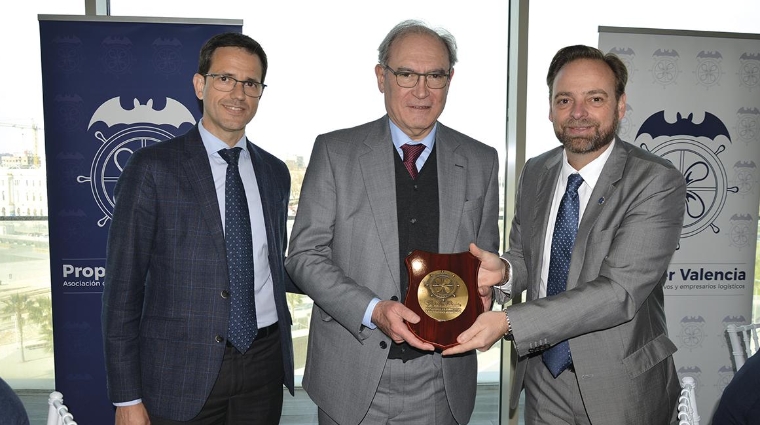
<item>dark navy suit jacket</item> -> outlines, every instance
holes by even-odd
[[[230,305],[229,298],[221,295],[229,287],[224,236],[217,197],[207,153],[196,126],[184,135],[140,149],[131,156],[115,187],[115,208],[108,240],[102,317],[109,397],[113,403],[141,399],[151,414],[179,421],[191,419],[200,411],[216,380],[224,355]],[[286,164],[248,141],[261,197],[282,347],[285,384],[293,392],[293,353],[290,328],[291,320],[286,301],[286,289],[295,291],[283,267],[287,238],[287,210],[290,186],[290,177]]]

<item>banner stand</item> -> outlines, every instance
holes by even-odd
[[[194,93],[191,79],[197,70],[199,50],[208,38],[220,32],[242,32],[242,20],[225,20],[39,15],[40,33],[49,220],[51,282],[56,390],[62,393],[69,408],[80,424],[114,424],[114,408],[107,396],[101,325],[101,301],[105,268],[105,247],[113,209],[113,189],[124,165],[134,151],[150,144],[158,143],[189,131],[201,116],[200,104]]]
[[[752,320],[754,276],[760,189],[757,166],[760,162],[760,35],[630,28],[599,27],[599,46],[602,51],[615,53],[625,62],[629,73],[626,113],[620,127],[621,138],[669,160],[683,172],[687,185],[686,213],[679,247],[670,265],[665,290],[665,306],[669,335],[679,348],[674,357],[679,378],[690,376],[695,379],[698,410],[704,418],[710,418],[725,387],[734,375],[734,367],[725,328],[729,324],[743,324]]]

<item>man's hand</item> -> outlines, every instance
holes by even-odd
[[[508,331],[508,327],[504,313],[500,311],[487,311],[478,316],[474,324],[468,329],[460,334],[457,338],[458,345],[447,349],[442,352],[443,355],[450,355],[462,353],[475,349],[482,351],[486,351]]]
[[[405,341],[415,348],[432,352],[434,348],[432,344],[424,342],[415,336],[409,329],[405,321],[412,323],[417,323],[421,320],[418,315],[401,303],[394,301],[389,301],[385,300],[377,303],[372,313],[372,322],[381,330],[392,339],[394,343],[401,343]]]
[[[472,242],[469,247],[470,253],[477,257],[481,262],[478,273],[478,288],[481,296],[485,296],[486,292],[491,293],[491,287],[502,282],[504,280],[509,278],[509,270],[507,270],[503,261],[495,254],[481,249]]]
[[[115,416],[115,425],[150,425],[150,419],[143,403],[139,403],[135,405],[125,406],[117,406]]]

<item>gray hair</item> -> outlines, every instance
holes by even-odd
[[[455,38],[451,33],[442,28],[432,28],[422,21],[416,20],[405,20],[394,27],[386,36],[378,48],[378,60],[381,65],[387,65],[389,59],[390,49],[394,41],[411,34],[420,34],[433,36],[442,42],[445,46],[448,52],[449,62],[449,68],[453,68],[457,60],[457,47]]]

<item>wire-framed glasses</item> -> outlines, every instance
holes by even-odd
[[[266,85],[252,80],[238,80],[228,75],[208,73],[203,76],[212,78],[212,84],[215,89],[224,92],[231,92],[239,82],[242,85],[244,94],[250,97],[259,98],[263,95],[263,92]]]
[[[404,70],[398,71],[394,70],[387,65],[382,66],[396,77],[396,81],[399,86],[405,88],[412,88],[416,86],[420,78],[424,78],[428,88],[433,89],[443,89],[449,82],[450,73],[432,72],[434,73],[418,73]]]

